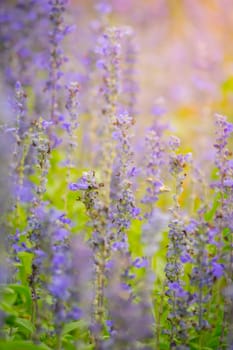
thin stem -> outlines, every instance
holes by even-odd
[[[164,301],[165,291],[165,283],[163,283],[163,286],[161,295],[161,299],[159,304],[158,317],[156,321],[157,321],[156,330],[156,345],[155,349],[158,350],[160,350],[160,341],[161,323],[161,318],[163,310]]]
[[[62,348],[62,335],[60,331],[59,332],[57,335],[57,341],[56,350],[61,350]]]

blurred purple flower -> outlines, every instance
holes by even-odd
[[[145,258],[137,258],[133,261],[132,265],[136,267],[137,268],[143,268],[148,267],[148,260]]]
[[[212,262],[212,273],[214,277],[219,278],[223,276],[224,272],[224,265],[216,262]]]
[[[89,185],[87,181],[86,180],[86,179],[81,178],[77,183],[73,183],[69,184],[69,189],[72,191],[83,190],[87,190],[89,187]]]

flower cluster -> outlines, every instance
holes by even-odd
[[[169,224],[169,231],[168,235],[169,239],[169,243],[167,253],[167,261],[165,269],[167,289],[166,294],[168,296],[169,310],[168,319],[170,323],[170,328],[166,331],[169,335],[171,349],[177,349],[181,343],[186,350],[188,337],[187,332],[188,324],[183,320],[188,318],[188,306],[192,299],[189,293],[184,289],[184,282],[182,279],[184,273],[183,264],[190,261],[191,259],[187,251],[187,244],[186,233],[184,229],[184,222],[179,203],[179,197],[183,189],[183,181],[186,175],[185,169],[192,156],[189,154],[184,155],[176,152],[180,145],[180,140],[175,137],[171,137],[169,141],[169,146],[171,151],[169,161],[170,174],[175,178],[175,185],[174,206],[171,211],[171,216]]]

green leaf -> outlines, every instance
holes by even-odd
[[[35,331],[35,327],[34,326],[29,320],[21,318],[16,318],[14,322],[16,326],[19,326],[23,328],[30,333],[33,333]]]
[[[18,297],[17,298],[17,303],[19,303],[23,305],[28,311],[30,311],[31,305],[31,295],[30,288],[27,286],[15,284],[10,284],[9,287],[14,290]]]
[[[85,325],[83,321],[73,321],[75,322],[71,322],[67,324],[65,324],[65,325],[62,332],[62,336],[63,336],[75,330],[85,327]]]
[[[0,341],[0,349],[9,350],[53,350],[50,348],[45,344],[43,344],[37,345],[31,342],[25,341],[11,341],[3,342],[5,341]]]
[[[222,90],[224,94],[226,94],[233,93],[233,77],[231,76],[223,82],[222,86]]]
[[[33,256],[31,253],[25,252],[19,252],[18,255],[21,261],[19,268],[20,277],[22,284],[27,285],[28,283],[28,277],[31,273],[31,269]]]
[[[4,304],[13,305],[15,302],[17,298],[17,295],[13,289],[8,287],[2,286],[0,288],[0,296],[1,300]]]
[[[214,216],[219,205],[219,196],[216,196],[215,200],[214,200],[212,208],[211,207],[210,211],[209,211],[204,214],[204,217],[207,222],[211,221],[211,218],[212,220]]]

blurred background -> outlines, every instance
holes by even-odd
[[[233,47],[231,43],[233,31],[233,1],[229,0],[113,0],[108,2],[114,8],[110,16],[110,22],[114,25],[128,25],[132,27],[135,33],[135,41],[137,49],[135,76],[138,88],[138,93],[136,103],[138,130],[142,130],[152,123],[154,118],[163,115],[165,120],[169,122],[173,131],[182,138],[184,146],[188,149],[192,149],[200,158],[203,154],[203,162],[210,156],[206,154],[206,147],[213,132],[214,112],[225,114],[232,119],[233,85]],[[85,39],[91,22],[96,20],[95,1],[72,1],[76,12],[77,24],[76,44],[79,53]]]
[[[136,49],[134,78],[137,85],[137,96],[135,105],[138,133],[148,127],[156,117],[164,115],[164,119],[169,123],[172,131],[182,138],[184,146],[204,155],[206,146],[206,140],[213,131],[213,116],[215,112],[225,114],[232,119],[233,85],[233,45],[231,44],[233,32],[233,0],[109,0],[104,3],[112,6],[112,11],[108,16],[109,25],[117,26],[126,25],[132,27],[134,34],[134,42]],[[39,52],[46,52],[46,38],[48,34],[48,25],[46,21],[46,10],[41,10],[46,5],[46,1],[35,1],[34,18],[30,9],[29,2],[13,0],[9,1],[1,1],[0,8],[1,39],[1,66],[3,77],[12,85],[17,80],[23,80],[24,85],[31,85],[30,74],[34,79],[33,70],[33,64],[38,77],[38,67],[46,67],[46,55],[41,59]],[[64,40],[65,53],[69,60],[65,67],[65,80],[79,80],[82,92],[81,108],[91,110],[91,103],[88,99],[90,92],[87,82],[89,69],[89,53],[94,50],[96,42],[96,36],[92,34],[97,30],[100,13],[95,9],[100,1],[88,0],[69,0],[67,20],[71,25],[75,23],[75,30]],[[39,72],[39,78],[43,78],[46,74]],[[44,88],[41,82],[40,89]]]

